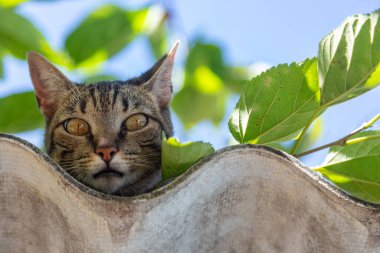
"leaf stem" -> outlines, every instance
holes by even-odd
[[[346,141],[345,145],[350,145],[365,141],[376,139],[379,139],[380,138],[380,134],[376,134],[378,135],[364,136],[366,137],[360,137],[352,139]]]
[[[307,131],[310,127],[313,121],[318,117],[319,113],[320,112],[322,107],[319,107],[314,113],[306,125],[303,129],[300,135],[297,139],[291,150],[290,154],[293,155],[294,155],[298,147],[301,143]]]
[[[298,158],[304,156],[308,155],[315,152],[328,148],[332,146],[340,146],[349,145],[357,143],[368,140],[380,138],[380,134],[378,135],[368,136],[364,137],[360,137],[349,140],[349,138],[358,133],[369,128],[370,127],[380,118],[380,113],[367,122],[363,123],[360,127],[356,129],[347,135],[343,137],[336,141],[334,141],[316,148],[303,152],[299,154],[294,154],[294,156]]]

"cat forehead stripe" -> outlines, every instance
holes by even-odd
[[[83,98],[81,98],[79,106],[80,107],[80,111],[83,113],[87,113],[86,112],[87,99]]]
[[[112,103],[112,107],[114,110],[115,103],[116,103],[119,92],[120,87],[118,86],[120,85],[115,85],[114,89],[113,90],[113,96]]]
[[[100,84],[96,86],[98,93],[99,100],[100,104],[100,110],[107,111],[109,110],[108,106],[111,105],[110,94],[111,89],[111,85],[110,83],[106,83],[100,85]]]
[[[127,96],[125,96],[125,98],[124,96],[122,100],[123,106],[124,106],[123,111],[127,111],[129,106],[129,104]]]
[[[95,94],[95,88],[92,84],[91,87],[89,89],[89,93],[93,103],[93,105],[96,109],[97,104]]]

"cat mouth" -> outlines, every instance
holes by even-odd
[[[100,171],[93,175],[94,179],[96,179],[102,177],[114,176],[119,177],[123,177],[124,175],[123,173],[108,167],[106,167],[106,168]]]

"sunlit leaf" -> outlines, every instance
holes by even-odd
[[[193,75],[193,79],[194,83],[193,86],[202,93],[205,94],[215,94],[219,92],[223,87],[223,82],[211,69],[206,66],[202,65],[200,65],[194,70]]]
[[[169,138],[168,140],[164,139],[162,145],[162,176],[164,180],[178,176],[184,172],[194,164],[202,158],[211,154],[215,151],[211,144],[200,142],[196,142],[180,143],[174,138]]]
[[[300,65],[294,63],[290,65],[283,64],[272,68],[253,79],[247,86],[231,116],[229,123],[229,127],[232,134],[237,141],[241,143],[247,142],[259,144],[282,141],[288,136],[290,141],[300,129],[305,126],[319,105],[319,91],[316,59],[306,61]]]
[[[0,41],[2,46],[15,57],[22,59],[26,59],[26,52],[30,50],[38,51],[48,57],[54,53],[40,32],[34,27],[32,23],[23,17],[15,13],[13,9],[0,8]]]
[[[11,8],[12,8],[22,3],[28,1],[26,0],[0,0],[0,7]]]
[[[341,188],[347,192],[358,198],[372,202],[380,203],[380,139],[372,139],[341,147],[332,147],[329,151],[328,157],[323,165],[315,169]],[[368,136],[380,135],[380,131],[369,131],[367,132],[360,133],[351,138],[365,137]]]
[[[65,42],[65,46],[68,52],[76,64],[80,64],[88,60],[88,64],[94,64],[106,60],[120,51],[140,33],[143,28],[142,26],[148,9],[144,9],[133,11],[127,11],[116,6],[110,5],[106,5],[96,10],[87,17],[67,38]]]
[[[380,82],[380,22],[379,18],[380,10],[373,13],[365,15],[360,14],[348,18],[335,30],[324,38],[320,43],[318,57],[318,67],[320,84],[322,89],[321,96],[321,105],[329,105],[336,104],[355,97],[377,86]]]
[[[27,92],[23,93],[15,94],[0,99],[0,132],[11,133],[21,132],[36,129],[44,126],[44,120],[41,114],[38,109],[36,101],[34,92]]]

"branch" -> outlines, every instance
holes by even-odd
[[[308,155],[315,152],[328,148],[332,146],[343,146],[347,144],[352,144],[371,139],[380,138],[380,135],[369,136],[365,137],[361,137],[349,140],[349,138],[358,133],[369,128],[370,127],[380,118],[380,113],[379,113],[369,121],[364,123],[358,128],[347,135],[343,137],[338,140],[321,146],[301,153],[299,154],[294,154],[294,157],[298,157],[297,158]]]

